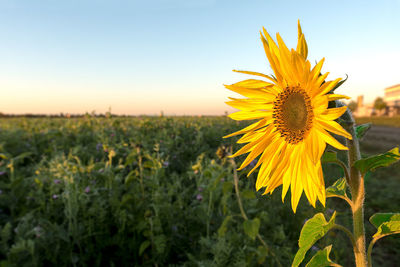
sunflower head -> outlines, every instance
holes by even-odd
[[[335,120],[345,112],[348,107],[328,108],[328,102],[344,98],[348,100],[347,96],[329,93],[339,85],[341,78],[331,81],[326,80],[329,73],[322,74],[321,69],[325,59],[320,60],[313,68],[307,59],[308,53],[308,47],[299,22],[298,25],[298,41],[296,49],[289,50],[277,32],[276,43],[264,28],[260,35],[267,58],[274,73],[272,76],[250,71],[234,71],[259,77],[262,79],[247,79],[225,87],[245,97],[244,99],[230,98],[227,104],[240,110],[228,116],[235,120],[257,120],[256,122],[241,130],[224,137],[229,137],[240,134],[244,134],[237,143],[247,143],[231,157],[249,153],[239,169],[245,168],[250,162],[259,157],[257,163],[248,175],[259,168],[256,184],[256,190],[264,188],[264,194],[271,193],[282,184],[282,202],[290,186],[292,207],[295,213],[300,198],[304,190],[309,201],[314,207],[317,199],[325,206],[325,188],[320,159],[326,147],[326,143],[338,149],[345,150],[348,149],[330,135],[331,133],[343,136],[350,139],[352,138]]]

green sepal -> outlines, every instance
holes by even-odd
[[[367,124],[363,124],[356,126],[355,131],[356,131],[356,135],[359,140],[361,140],[367,132],[371,127],[371,123],[365,123]]]
[[[331,251],[332,245],[330,245],[321,250],[319,250],[311,259],[306,265],[306,267],[321,267],[332,266],[332,264],[336,264],[330,260],[329,255]]]
[[[337,85],[329,92],[333,92],[345,82],[347,81],[348,77],[347,73],[346,75],[346,77],[343,81],[342,79],[339,83],[338,81]]]
[[[376,168],[381,167],[388,166],[398,161],[400,158],[399,148],[397,147],[383,154],[381,154],[362,159],[359,160],[354,163],[354,165],[363,175],[368,171],[374,171]]]
[[[243,223],[244,232],[252,239],[255,240],[256,237],[259,232],[260,223],[260,219],[256,218],[252,219],[254,220],[245,220]]]
[[[301,231],[299,241],[299,249],[296,254],[291,267],[296,267],[300,265],[300,264],[304,259],[306,253],[312,246],[316,242],[321,238],[335,225],[336,211],[335,211],[328,223],[325,219],[324,215],[321,213],[316,214],[313,218],[309,219],[304,225]]]
[[[345,178],[340,178],[331,186],[326,189],[326,197],[335,196],[340,196],[338,197],[344,196],[342,197],[347,197],[346,191],[347,187],[347,186]]]
[[[369,219],[371,223],[372,224],[377,228],[377,232],[375,233],[373,237],[378,238],[383,235],[387,235],[400,233],[400,213],[377,213],[372,216]]]

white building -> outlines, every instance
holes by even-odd
[[[354,116],[357,117],[368,117],[373,115],[374,111],[373,104],[364,104],[363,101],[363,95],[357,97],[357,108],[353,113]]]
[[[387,106],[387,115],[391,116],[400,115],[400,84],[398,84],[393,86],[385,88],[384,93],[384,101],[386,102]]]

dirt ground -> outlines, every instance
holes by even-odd
[[[364,137],[361,142],[361,150],[366,153],[380,153],[385,152],[397,146],[400,146],[400,128],[383,126],[374,125],[373,124],[371,128]]]

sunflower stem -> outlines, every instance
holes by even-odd
[[[353,234],[355,241],[355,245],[353,249],[355,257],[356,267],[366,267],[367,265],[364,222],[364,206],[363,208],[365,193],[364,178],[353,164],[362,157],[360,155],[359,142],[355,130],[355,122],[351,113],[348,109],[342,117],[344,120],[343,126],[352,136],[352,140],[346,139],[346,143],[348,148],[348,165],[350,169],[349,175],[350,173],[349,185],[351,192],[352,200],[353,230]]]

